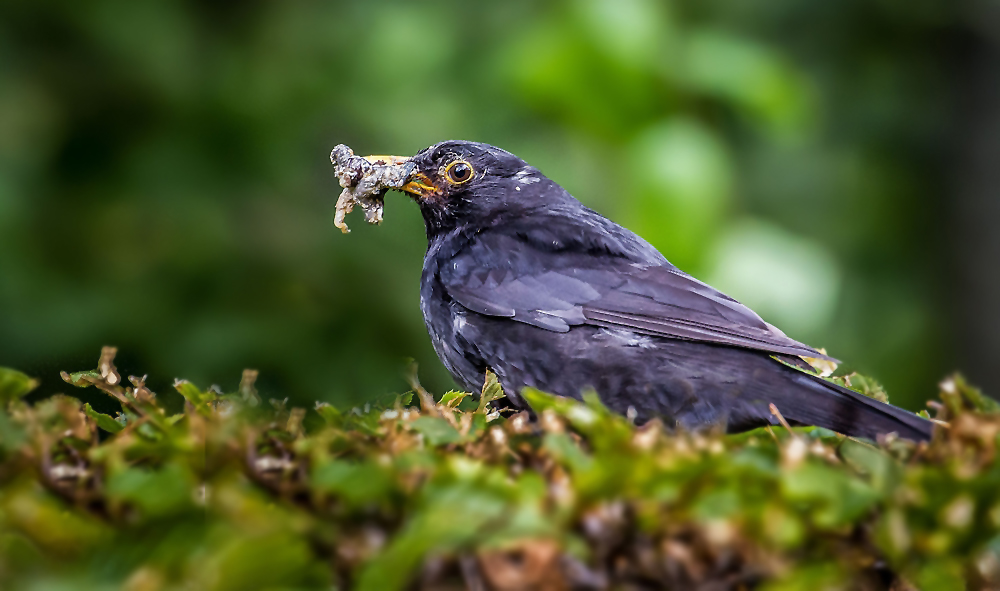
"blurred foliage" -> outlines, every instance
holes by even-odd
[[[238,390],[227,394],[178,379],[173,388],[185,402],[176,414],[136,376],[123,380],[114,363],[115,349],[105,349],[96,370],[62,375],[66,383],[95,388],[120,405],[114,418],[61,394],[30,405],[13,395],[0,413],[0,585],[5,589],[124,589],[128,591],[275,589],[446,589],[511,590],[610,589],[923,590],[985,589],[1000,586],[1000,406],[954,376],[942,382],[934,440],[919,445],[889,436],[874,444],[815,429],[760,430],[729,436],[712,433],[670,433],[657,420],[638,427],[607,410],[593,394],[582,402],[525,391],[536,415],[500,413],[491,403],[503,394],[492,375],[479,396],[453,390],[436,401],[412,376],[414,391],[348,410],[318,402],[313,412],[261,397],[255,388],[256,371],[245,371]]]
[[[924,386],[955,365],[944,320],[939,204],[949,111],[947,42],[961,24],[963,4],[858,0],[821,3],[798,0],[565,0],[557,2],[237,2],[4,0],[0,10],[0,363],[49,377],[60,367],[83,366],[96,345],[116,342],[160,380],[183,371],[199,384],[223,381],[247,363],[263,369],[261,388],[301,402],[316,397],[343,405],[399,388],[401,359],[416,356],[438,392],[450,385],[426,338],[416,301],[423,244],[421,221],[413,204],[391,196],[383,230],[360,228],[347,240],[330,226],[337,186],[326,153],[341,141],[367,153],[410,153],[444,139],[475,139],[501,146],[527,159],[586,203],[644,235],[675,263],[740,298],[787,332],[877,375],[902,405],[916,409],[933,392]],[[58,391],[58,382],[46,381],[35,397]]]

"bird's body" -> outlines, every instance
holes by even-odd
[[[645,420],[655,417],[688,430],[718,425],[735,432],[774,422],[771,403],[791,422],[826,427],[846,434],[870,437],[894,431],[907,438],[927,439],[931,423],[908,412],[871,399],[794,368],[801,356],[824,357],[819,351],[790,339],[740,303],[677,269],[643,239],[582,205],[560,186],[513,155],[485,144],[445,141],[414,156],[420,182],[414,192],[424,217],[428,238],[420,289],[422,313],[436,352],[458,383],[472,390],[482,385],[486,370],[495,372],[514,407],[526,407],[518,392],[528,386],[559,395],[578,398],[586,389],[594,389],[609,408]]]

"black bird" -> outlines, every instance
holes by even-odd
[[[801,357],[825,358],[819,351],[792,339],[735,300],[676,268],[647,241],[581,204],[563,188],[511,153],[483,143],[448,141],[427,148],[406,161],[416,165],[403,190],[413,195],[424,218],[428,243],[421,280],[421,308],[435,351],[457,382],[472,391],[482,386],[487,369],[494,371],[514,407],[528,407],[519,393],[526,385],[562,396],[579,398],[582,390],[593,388],[609,408],[642,421],[655,417],[687,430],[720,425],[733,432],[776,423],[768,405],[774,404],[790,423],[823,427],[848,435],[872,438],[889,431],[919,441],[930,437],[932,423],[912,413],[869,398],[779,362],[802,365]]]

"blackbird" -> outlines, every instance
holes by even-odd
[[[826,358],[821,352],[790,338],[741,303],[676,268],[647,241],[581,204],[559,185],[511,153],[483,143],[446,141],[422,150],[412,158],[375,157],[416,164],[402,189],[412,195],[424,218],[428,242],[420,286],[420,306],[434,349],[455,380],[467,389],[479,389],[488,369],[495,373],[514,408],[528,408],[520,393],[526,386],[574,399],[592,388],[606,406],[641,422],[658,416],[669,425],[693,431],[719,425],[730,433],[776,423],[771,404],[792,424],[821,426],[846,435],[871,438],[889,432],[917,440],[930,438],[932,423],[914,414],[870,398],[793,367],[807,367],[801,357]]]

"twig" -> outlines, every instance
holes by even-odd
[[[769,407],[771,414],[775,416],[780,423],[788,430],[789,434],[793,437],[799,437],[792,429],[788,422],[784,418],[776,406],[770,402]]]
[[[419,381],[417,372],[418,366],[415,360],[407,367],[406,378],[414,392],[418,395],[422,412],[430,416],[440,417],[441,416],[433,397],[427,390],[422,387]]]

